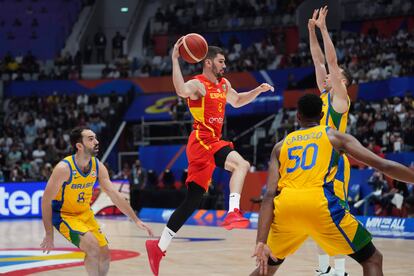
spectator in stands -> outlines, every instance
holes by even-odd
[[[101,119],[98,113],[95,113],[91,115],[89,124],[89,128],[93,131],[98,135],[102,133],[103,128],[107,127],[106,126],[106,123]]]
[[[139,211],[140,209],[140,191],[141,191],[146,188],[147,177],[147,173],[145,169],[141,167],[141,165],[140,160],[136,160],[132,168],[131,174],[129,179],[130,189],[130,202],[131,206],[135,211]]]
[[[117,31],[115,35],[112,39],[112,59],[114,59],[123,56],[123,42],[125,38]]]
[[[86,64],[90,64],[91,62],[92,55],[93,49],[93,47],[90,41],[89,42],[89,37],[86,37],[84,44],[84,51],[83,49],[84,55],[84,63]]]
[[[46,181],[49,179],[52,172],[52,168],[53,169],[51,164],[50,163],[46,163],[42,168],[41,173],[41,180]]]
[[[118,172],[118,174],[113,177],[116,179],[124,179],[128,180],[130,178],[131,174],[131,169],[129,163],[125,162],[123,165],[122,170]]]
[[[20,149],[18,148],[17,144],[13,144],[10,151],[7,156],[6,163],[6,165],[10,168],[14,166],[17,162],[21,161],[22,157],[22,153]]]
[[[109,76],[112,71],[112,69],[110,68],[108,63],[105,63],[105,67],[101,70],[101,78],[104,79],[109,78]]]
[[[99,28],[98,32],[95,34],[94,39],[95,46],[97,53],[97,63],[103,64],[104,62],[105,64],[105,54],[106,46],[107,42],[105,34],[103,32],[102,28]]]
[[[175,177],[172,171],[168,169],[166,169],[163,174],[163,175],[162,179],[163,183],[165,189],[175,189]]]
[[[26,155],[23,160],[20,167],[21,170],[25,179],[32,179],[32,181],[35,177],[34,169],[31,161],[28,155]]]
[[[150,189],[157,189],[158,187],[158,176],[156,172],[154,170],[150,169],[149,168],[147,175],[147,188]]]
[[[181,121],[184,120],[184,117],[187,110],[187,106],[186,105],[181,97],[177,97],[177,100],[171,105],[170,110],[170,114],[173,120],[177,121]]]
[[[18,165],[16,163],[12,169],[9,177],[10,181],[15,182],[21,182],[25,180],[23,176],[23,174],[20,169]]]
[[[44,163],[44,159],[46,155],[46,152],[44,151],[43,146],[40,142],[38,142],[36,148],[32,153],[32,156],[35,162],[40,166]]]

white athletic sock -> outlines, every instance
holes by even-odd
[[[341,276],[345,275],[345,258],[339,258],[334,260],[336,274]]]
[[[229,200],[229,212],[233,212],[235,208],[240,209],[239,205],[240,203],[240,194],[236,193],[230,193]]]
[[[158,244],[159,248],[163,251],[167,251],[166,250],[170,244],[173,238],[175,237],[176,233],[172,231],[172,230],[167,227],[165,227],[163,231]]]
[[[319,270],[322,272],[326,272],[329,266],[329,255],[325,254],[321,255],[319,255]]]

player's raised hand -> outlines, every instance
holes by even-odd
[[[136,225],[141,229],[146,230],[148,234],[150,237],[154,237],[154,234],[152,228],[140,220],[136,222]]]
[[[314,29],[316,24],[317,19],[319,11],[319,9],[315,9],[313,13],[312,18],[311,17],[308,21],[308,29]]]
[[[274,92],[274,87],[267,83],[263,83],[256,88],[258,89],[260,93],[265,92],[269,90],[273,92]]]
[[[47,252],[46,253],[48,254],[54,247],[53,235],[46,235],[43,240],[40,246],[43,250],[43,253]]]
[[[172,52],[172,58],[174,59],[178,59],[179,55],[180,56],[179,52],[179,48],[182,43],[183,37],[183,36],[179,38],[175,44]]]
[[[262,275],[267,275],[268,269],[268,258],[270,257],[271,253],[270,248],[265,244],[261,242],[258,242],[255,248],[255,250],[252,256],[252,257],[256,257],[256,264],[259,268],[259,274]]]
[[[326,18],[328,11],[328,6],[325,6],[319,10],[319,14],[318,18],[315,23],[320,29],[325,28],[326,28]]]

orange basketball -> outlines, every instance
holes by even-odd
[[[179,51],[180,55],[186,62],[191,63],[197,63],[201,61],[206,57],[208,50],[208,45],[206,41],[201,35],[195,33],[191,33],[186,35],[183,37],[182,43],[179,48]]]

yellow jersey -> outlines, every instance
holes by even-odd
[[[59,191],[52,203],[53,212],[60,212],[64,214],[79,214],[84,212],[90,210],[90,204],[95,183],[97,181],[99,170],[99,162],[96,157],[92,157],[90,161],[90,168],[87,173],[83,173],[78,167],[75,161],[75,155],[65,157],[62,161],[68,164],[70,171],[70,177],[68,181],[63,183],[59,190]]]
[[[279,167],[280,178],[278,186],[279,189],[287,188],[302,189],[321,187],[326,183],[330,183],[334,180],[337,170],[337,166],[334,167],[333,158],[337,154],[328,138],[327,134],[328,126],[318,126],[298,130],[289,134],[283,141],[279,157],[280,169]]]
[[[347,111],[343,113],[339,113],[335,111],[332,105],[331,100],[331,93],[326,91],[327,90],[323,90],[321,93],[320,98],[322,99],[323,105],[322,110],[324,113],[324,115],[320,122],[321,126],[322,125],[328,126],[343,133],[347,132],[346,131],[349,111],[350,104],[350,100],[348,96],[348,107]]]

